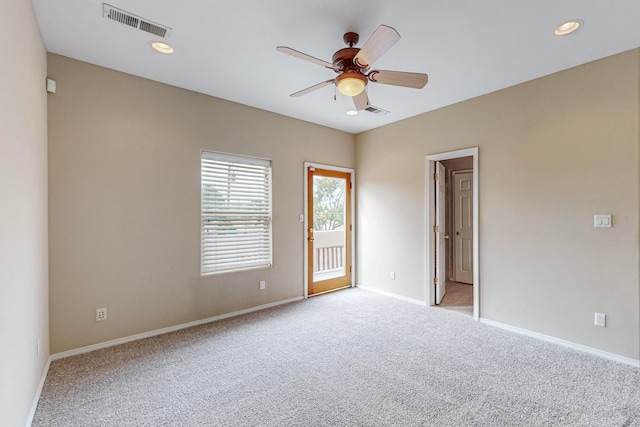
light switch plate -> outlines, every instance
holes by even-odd
[[[599,228],[611,228],[612,226],[612,215],[610,214],[595,214],[594,217],[594,227]]]

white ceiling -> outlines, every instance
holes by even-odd
[[[150,49],[150,41],[160,40],[150,34],[103,18],[101,0],[32,0],[47,51],[112,69],[352,133],[361,132],[640,46],[640,1],[636,0],[395,0],[324,0],[315,2],[300,0],[242,0],[228,1],[196,0],[108,0],[109,4],[173,29],[168,41],[176,51],[171,55],[162,55]],[[356,117],[344,114],[352,106],[351,99],[338,93],[336,102],[333,87],[329,86],[299,98],[290,98],[289,94],[336,76],[331,70],[276,52],[276,46],[284,45],[330,62],[332,54],[343,47],[342,34],[348,31],[359,32],[361,46],[381,23],[394,27],[402,39],[371,67],[377,69],[429,73],[429,84],[420,90],[370,83],[368,91],[372,105],[391,111],[387,116],[362,111]],[[552,32],[563,21],[576,18],[584,20],[584,26],[574,34],[562,38]]]

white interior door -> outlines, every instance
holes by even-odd
[[[454,277],[456,282],[473,284],[473,172],[454,172],[454,260]]]
[[[436,241],[435,272],[436,304],[440,304],[446,292],[446,264],[445,241],[445,227],[446,205],[445,180],[445,168],[440,162],[436,162],[437,178],[435,182],[436,192],[435,190],[436,200],[436,224],[435,237]]]

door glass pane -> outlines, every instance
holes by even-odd
[[[345,227],[346,179],[314,175],[313,180],[313,280],[315,282],[346,276],[346,232]]]

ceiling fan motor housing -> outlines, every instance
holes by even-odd
[[[354,57],[357,55],[360,50],[359,48],[349,47],[348,48],[344,48],[335,52],[332,58],[332,63],[342,71],[350,71],[348,70],[358,71],[360,68],[353,61]]]

